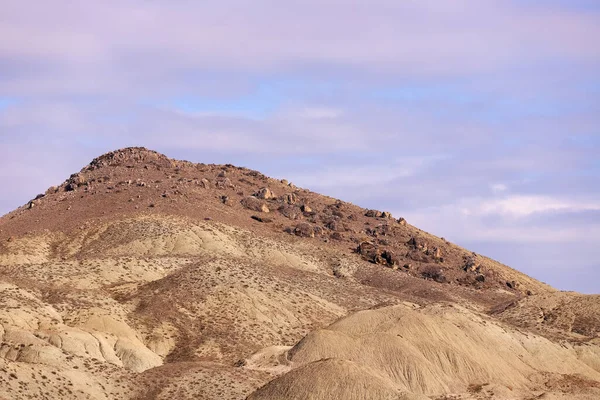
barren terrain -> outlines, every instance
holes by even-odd
[[[229,165],[207,165],[175,160],[143,148],[127,148],[103,155],[66,180],[0,219],[0,398],[13,399],[502,399],[600,399],[600,297],[559,291],[502,264],[418,229],[402,218],[383,211],[365,209],[297,187],[287,181],[270,179],[258,172]]]

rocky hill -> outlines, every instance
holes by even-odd
[[[600,398],[600,297],[560,292],[513,269],[416,228],[407,221],[382,210],[368,210],[267,177],[256,171],[229,165],[207,165],[175,160],[143,148],[126,148],[100,156],[65,181],[0,219],[0,398],[189,399],[367,399]]]

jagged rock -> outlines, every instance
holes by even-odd
[[[345,218],[345,216],[343,212],[337,209],[333,209],[335,210],[332,210],[332,215],[340,219]]]
[[[365,260],[372,262],[376,264],[383,264],[386,260],[382,257],[378,248],[375,244],[368,242],[361,242],[356,250]]]
[[[414,249],[420,250],[426,252],[427,252],[428,248],[428,246],[426,242],[422,239],[418,237],[411,237],[407,243],[408,246]]]
[[[260,199],[268,200],[276,198],[276,197],[272,191],[267,187],[264,187],[260,189],[254,196]]]
[[[252,170],[248,170],[250,171],[246,172],[246,175],[258,178],[259,179],[264,181],[268,181],[269,178],[260,172],[258,171]]]
[[[476,261],[475,257],[471,256],[469,256],[468,258],[467,256],[465,263],[463,267],[463,270],[467,272],[479,272],[480,268],[481,268],[479,264]]]
[[[382,256],[388,265],[392,267],[397,266],[399,263],[399,259],[393,251],[389,250],[385,250],[382,254]]]
[[[270,211],[266,204],[261,200],[253,196],[247,196],[241,200],[241,204],[246,208],[251,210],[256,211],[267,213],[270,212]]]
[[[310,213],[312,212],[312,208],[308,205],[306,204],[302,204],[301,207],[300,206],[302,212],[306,213]]]
[[[330,230],[340,232],[346,231],[342,223],[338,219],[334,217],[329,217],[331,218],[325,218],[323,222],[325,223],[325,227]]]
[[[405,219],[406,218],[400,217],[397,221],[399,224],[405,226],[407,223]]]
[[[312,225],[308,223],[305,222],[297,224],[294,230],[294,234],[301,237],[314,237],[315,235],[315,231]]]
[[[285,204],[278,208],[278,210],[281,214],[290,219],[294,220],[299,218],[302,214],[301,210],[298,206]]]
[[[382,212],[381,212],[377,210],[368,210],[365,214],[365,216],[370,217],[377,218],[382,216]]]
[[[372,252],[377,250],[377,248],[373,243],[364,241],[360,243],[356,250],[356,252],[362,255],[366,255]]]
[[[210,181],[208,179],[204,178],[202,178],[199,183],[199,187],[200,186],[206,189],[210,189],[211,187]]]
[[[381,217],[383,218],[390,219],[392,218],[392,214],[390,212],[384,211],[383,213],[382,211]]]
[[[132,168],[134,164],[144,164],[144,168],[147,169],[148,165],[153,165],[159,168],[162,167],[173,167],[175,162],[164,155],[142,147],[129,147],[110,152],[94,159],[86,168],[88,170],[93,170],[108,166],[125,166]]]
[[[392,234],[393,230],[391,226],[387,224],[381,224],[374,228],[367,228],[365,229],[365,233],[370,236],[376,237],[381,236],[387,236]]]
[[[285,195],[284,195],[282,200],[286,203],[290,205],[293,205],[297,203],[298,199],[297,200],[297,195],[294,193],[289,193]]]
[[[222,189],[233,188],[235,187],[229,178],[223,178],[225,179],[220,179],[216,181],[216,186],[218,189]]]
[[[76,173],[71,175],[66,184],[65,189],[67,191],[74,191],[80,186],[86,183],[86,180],[84,176],[80,173]]]
[[[428,249],[426,250],[426,254],[429,255],[433,256],[436,259],[441,259],[442,257],[440,248],[436,247],[432,247],[434,248]]]
[[[420,271],[422,277],[424,278],[433,280],[439,283],[447,283],[448,281],[441,268],[437,267],[433,265],[425,265]]]

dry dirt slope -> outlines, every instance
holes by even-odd
[[[0,398],[192,399],[294,398],[298,399],[503,398],[600,398],[600,298],[560,292],[494,261],[468,251],[407,224],[403,219],[329,198],[243,168],[176,161],[142,148],[127,148],[101,156],[60,185],[0,219]]]

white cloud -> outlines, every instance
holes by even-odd
[[[466,209],[466,214],[486,215],[493,214],[515,217],[525,217],[535,213],[539,213],[561,211],[561,212],[570,211],[570,212],[581,211],[600,210],[600,202],[586,201],[582,201],[574,199],[562,199],[548,196],[534,195],[516,195],[503,198],[483,201],[470,209]]]
[[[466,201],[461,201],[460,204],[450,204],[438,207],[431,207],[405,212],[394,210],[394,215],[403,215],[409,223],[427,231],[446,238],[456,243],[473,242],[508,243],[520,244],[527,243],[538,243],[550,245],[557,243],[575,243],[593,245],[600,236],[600,224],[591,221],[587,224],[570,223],[569,214],[573,209],[561,208],[564,224],[551,223],[545,224],[539,222],[533,223],[526,219],[514,218],[507,218],[503,213],[492,215],[464,211],[474,209],[474,206],[465,207]],[[552,208],[545,211],[556,211]],[[494,217],[492,221],[488,219]]]
[[[508,191],[508,186],[504,184],[499,183],[495,183],[490,185],[490,189],[495,193],[501,193],[506,191],[507,189]]]

